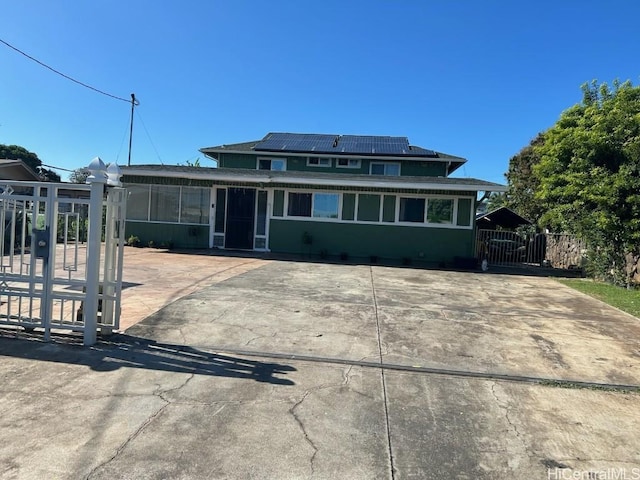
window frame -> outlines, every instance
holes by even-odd
[[[369,173],[370,175],[374,175],[372,172],[374,165],[383,165],[384,169],[384,174],[383,172],[382,176],[401,176],[401,163],[399,162],[372,161],[371,161],[369,167]],[[388,173],[387,172],[387,167],[390,166],[397,166],[398,168],[398,174],[396,175],[392,175]],[[379,174],[374,174],[377,175]]]
[[[191,189],[200,188],[209,192],[209,202],[207,203],[209,210],[211,203],[211,195],[209,187],[196,187],[180,185],[148,184],[131,183],[133,184],[125,185],[125,188],[129,188],[130,186],[145,187],[149,193],[148,199],[146,219],[138,219],[126,218],[126,222],[134,222],[160,224],[182,225],[203,226],[210,226],[211,224],[210,212],[202,218],[208,223],[182,222],[182,196],[183,188],[187,188]],[[178,188],[178,203],[177,208],[178,216],[177,221],[157,220],[151,220],[152,206],[152,187],[167,187]]]
[[[306,164],[308,167],[321,168],[331,168],[333,163],[333,158],[329,157],[325,157],[309,156],[311,157],[307,157],[307,161]],[[312,158],[313,159],[319,160],[317,164],[311,163]],[[327,164],[320,164],[323,160],[327,161]]]
[[[432,194],[428,195],[402,194],[396,194],[397,199],[395,220],[394,224],[406,226],[420,226],[444,228],[470,229],[470,226],[461,226],[457,225],[457,219],[458,199],[463,197],[458,197],[443,195]],[[421,222],[400,221],[400,206],[402,198],[420,198],[425,200],[425,204],[423,221]],[[448,200],[452,202],[452,221],[449,223],[436,223],[427,221],[429,204],[430,200]]]
[[[300,190],[296,189],[284,188],[283,213],[282,217],[272,217],[272,210],[269,211],[270,218],[275,218],[290,221],[316,221],[346,224],[360,224],[377,225],[390,227],[395,226],[405,226],[417,228],[429,228],[470,230],[474,228],[474,215],[473,208],[469,209],[469,225],[458,225],[458,201],[464,199],[473,199],[473,197],[441,194],[412,194],[395,191],[387,192],[374,190],[368,191],[363,191],[352,189],[337,190],[309,189]],[[313,215],[313,193],[321,193],[334,194],[338,195],[338,218],[293,216],[288,215],[289,193],[303,193],[312,194],[311,214]],[[451,223],[427,223],[426,218],[429,199],[452,200],[453,216]],[[401,198],[420,198],[425,200],[424,221],[420,222],[399,221],[399,214]],[[381,195],[379,221],[357,220],[361,194],[372,194]],[[393,221],[384,221],[384,196],[395,196],[395,207]],[[353,219],[346,219],[342,217],[344,210],[345,194],[354,194]]]
[[[342,192],[327,190],[287,190],[285,197],[284,216],[279,218],[308,221],[335,222],[342,222],[341,216],[343,199],[342,198]],[[338,201],[337,206],[336,217],[326,217],[314,216],[314,212],[316,203],[316,194],[327,195],[335,195]],[[310,216],[289,215],[289,200],[291,194],[304,194],[311,195],[311,201]]]
[[[352,158],[337,158],[336,161],[336,168],[353,169],[357,169],[361,168],[362,163],[362,159]],[[347,161],[347,165],[341,165],[338,163],[342,160],[346,160]],[[356,162],[356,164],[351,166],[350,162]]]
[[[287,171],[287,158],[277,157],[256,157],[256,170],[267,171]],[[283,170],[273,170],[273,161],[279,161],[283,162]],[[260,161],[270,161],[270,169],[260,169]]]

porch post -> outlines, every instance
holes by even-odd
[[[90,195],[88,237],[86,273],[86,293],[83,311],[84,324],[83,341],[84,346],[92,346],[97,341],[97,317],[100,291],[99,286],[99,271],[101,255],[102,212],[104,187],[107,181],[106,166],[100,158],[96,156],[88,166],[90,174],[87,178],[86,182],[91,185]]]

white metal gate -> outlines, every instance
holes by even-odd
[[[80,331],[84,334],[84,345],[94,344],[98,330],[105,334],[119,328],[126,198],[126,189],[114,187],[104,188],[104,179],[90,185],[0,181],[0,325],[43,330],[45,340],[49,340],[52,330]]]

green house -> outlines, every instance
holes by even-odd
[[[149,165],[123,167],[123,181],[129,192],[127,211],[126,234],[138,236],[143,244],[171,245],[181,248],[210,248],[310,255],[326,258],[341,256],[356,259],[402,260],[429,263],[450,263],[457,257],[474,256],[475,204],[478,192],[504,191],[504,187],[494,183],[468,178],[452,178],[448,176],[465,163],[466,159],[410,145],[406,137],[269,133],[262,140],[203,148],[199,151],[217,162],[217,168]]]

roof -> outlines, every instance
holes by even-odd
[[[400,176],[388,176],[298,171],[276,171],[245,169],[216,168],[160,165],[140,165],[120,168],[124,176],[150,176],[250,183],[266,185],[273,184],[319,185],[346,187],[433,190],[484,191],[501,192],[507,190],[504,186],[494,183],[472,178],[430,177]]]
[[[507,207],[502,206],[489,212],[476,217],[476,221],[479,228],[483,228],[492,229],[496,227],[509,228],[515,228],[521,225],[530,225],[533,223]]]
[[[0,159],[0,179],[4,180],[27,181],[41,181],[41,177],[22,161],[21,160],[5,159]]]
[[[263,139],[246,142],[201,148],[200,152],[218,161],[219,153],[265,153],[282,155],[317,156],[330,156],[367,157],[387,159],[397,159],[413,161],[443,161],[449,163],[448,175],[468,161],[464,158],[416,146],[410,145],[407,137],[352,135],[309,134],[270,132]]]

